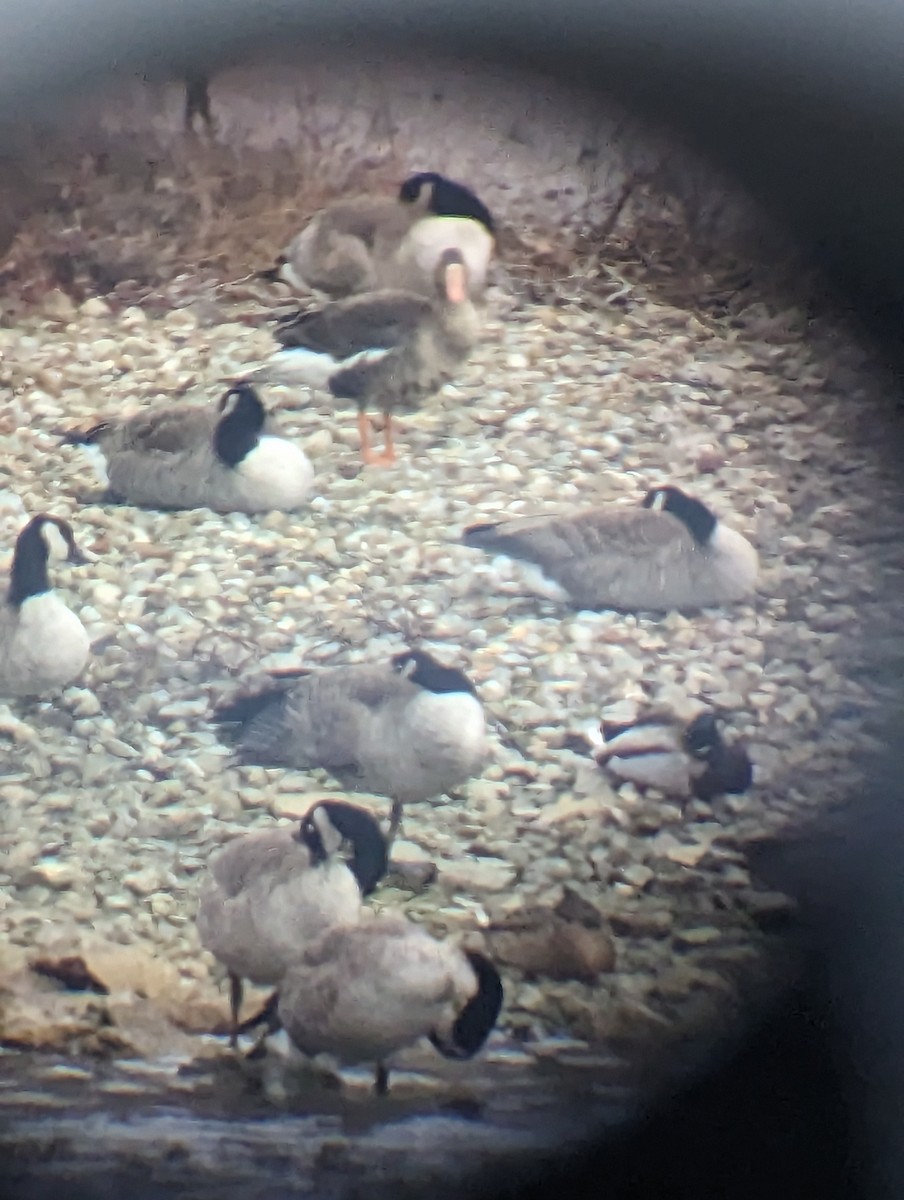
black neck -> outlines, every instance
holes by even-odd
[[[241,392],[235,395],[232,408],[224,414],[217,426],[213,440],[214,450],[218,458],[228,467],[236,467],[257,446],[264,421],[263,409],[255,395]]]
[[[14,554],[7,597],[8,603],[17,607],[30,597],[50,591],[51,587],[47,571],[48,549],[41,532],[44,523],[42,519],[37,518],[30,522],[18,537]]]
[[[338,801],[322,801],[320,807],[325,809],[333,826],[352,847],[352,856],[348,866],[358,883],[363,896],[367,896],[374,890],[387,869],[387,853],[385,841],[377,821],[366,810]]]

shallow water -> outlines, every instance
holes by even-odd
[[[369,1072],[345,1072],[341,1089],[307,1072],[293,1072],[286,1093],[258,1067],[225,1055],[188,1064],[179,1060],[96,1062],[7,1053],[0,1056],[0,1153],[9,1154],[19,1194],[44,1195],[44,1188],[86,1186],[145,1197],[170,1195],[177,1184],[193,1196],[253,1195],[352,1195],[365,1183],[369,1194],[430,1189],[450,1196],[469,1190],[478,1174],[536,1172],[540,1158],[576,1145],[594,1131],[617,1125],[630,1115],[635,1101],[623,1066],[616,1059],[574,1050],[567,1064],[501,1049],[468,1070],[466,1080],[446,1087],[417,1070],[397,1072],[388,1098],[373,1097]]]

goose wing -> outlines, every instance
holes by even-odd
[[[693,541],[684,526],[669,514],[638,508],[627,508],[620,510],[592,510],[571,516],[522,518],[499,523],[473,526],[464,532],[464,543],[494,554],[503,554],[535,564],[550,578],[558,582],[575,598],[594,593],[604,598],[612,587],[617,593],[621,584],[628,580],[632,585],[649,582],[652,586],[693,551]]]
[[[300,749],[310,758],[312,766],[320,766],[332,771],[356,772],[359,768],[359,749],[371,741],[370,731],[373,723],[383,717],[390,704],[415,686],[386,665],[364,665],[317,672],[299,681],[287,698],[285,718]]]
[[[142,453],[177,454],[192,450],[209,442],[220,416],[216,409],[193,406],[179,406],[171,409],[139,414],[122,426],[121,449]]]
[[[335,361],[341,362],[366,350],[388,350],[397,346],[407,338],[432,309],[426,298],[404,291],[385,290],[334,302],[314,311],[281,318],[274,335],[284,348],[299,347],[317,353],[330,355]]]
[[[277,871],[287,856],[292,859],[303,857],[303,852],[293,835],[293,831],[284,827],[259,831],[239,837],[228,843],[213,859],[211,865],[211,878],[222,899],[234,898],[246,889],[250,883],[264,874]]]
[[[545,568],[593,557],[634,558],[643,555],[670,555],[684,528],[668,515],[644,509],[627,508],[622,510],[590,510],[582,513],[552,517],[528,517],[471,526],[464,531],[464,543],[491,553],[504,554],[540,565]]]

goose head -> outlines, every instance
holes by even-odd
[[[649,490],[642,501],[642,507],[659,512],[667,512],[682,522],[698,545],[706,545],[710,542],[718,524],[716,517],[706,505],[671,484]]]
[[[472,219],[484,226],[491,235],[495,230],[494,219],[487,208],[471,190],[435,172],[422,172],[410,176],[401,186],[398,199],[403,203],[420,205],[435,216],[458,217]]]
[[[472,1058],[485,1043],[498,1018],[504,998],[503,986],[498,970],[490,960],[478,952],[465,950],[463,954],[470,966],[475,979],[476,989],[446,1028],[437,1028],[428,1035],[431,1042],[444,1057],[458,1059]]]
[[[725,748],[715,715],[710,711],[704,711],[695,717],[687,726],[683,735],[684,748],[691,757],[711,763]]]
[[[357,881],[363,896],[369,895],[386,872],[387,866],[386,844],[377,821],[364,809],[338,801],[322,801],[312,807],[302,820],[296,837],[308,848],[313,864],[321,864],[338,851],[343,842],[348,842],[351,848],[351,857],[347,865]]]
[[[690,756],[706,764],[704,771],[695,780],[694,791],[701,800],[708,801],[723,794],[741,794],[749,789],[753,781],[752,765],[746,749],[740,744],[727,745],[723,740],[715,714],[710,711],[705,711],[697,716],[687,727],[683,736],[684,748]]]
[[[266,418],[264,407],[254,388],[246,381],[236,382],[223,396],[218,403],[221,416],[214,433],[213,443],[216,456],[227,466],[236,467],[258,443]]]
[[[435,282],[437,293],[442,303],[454,306],[466,303],[469,299],[469,291],[468,270],[461,252],[456,248],[449,247],[443,251],[438,261],[435,272]]]
[[[50,557],[62,557],[71,563],[78,565],[88,562],[88,558],[77,546],[71,526],[64,519],[46,514],[40,514],[27,523],[17,538],[11,570],[7,601],[17,608],[28,598],[50,591],[51,587],[46,566]]]
[[[416,649],[405,651],[392,657],[392,667],[396,672],[424,690],[437,694],[465,693],[476,697],[476,689],[466,675],[459,669],[443,665],[425,651]]]

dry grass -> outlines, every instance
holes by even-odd
[[[341,196],[361,191],[392,194],[405,170],[393,149],[368,160],[312,137],[300,146],[276,150],[236,149],[191,132],[163,147],[153,139],[97,139],[88,151],[47,144],[25,170],[21,166],[8,190],[7,252],[0,263],[4,323],[57,288],[79,302],[92,295],[103,295],[113,308],[133,304],[160,311],[251,280],[318,209]],[[751,266],[756,260],[775,263],[777,255],[751,254],[750,246],[730,247],[721,239],[702,198],[680,192],[667,170],[629,176],[604,221],[582,227],[534,228],[502,226],[498,254],[508,285],[525,302],[560,306],[578,304],[591,310],[629,306],[638,293],[715,318],[726,317],[776,290],[775,270]],[[787,268],[787,284],[800,290],[800,267]]]
[[[392,160],[355,162],[349,154],[319,158],[300,151],[262,152],[244,148],[241,152],[189,133],[164,156],[155,142],[108,145],[78,159],[58,147],[31,171],[42,189],[43,203],[20,224],[0,265],[0,285],[8,301],[35,303],[50,289],[59,288],[78,301],[95,294],[138,304],[190,275],[201,285],[212,280],[223,282],[241,278],[268,266],[293,234],[321,207],[340,195],[363,190],[392,193],[401,171]]]

